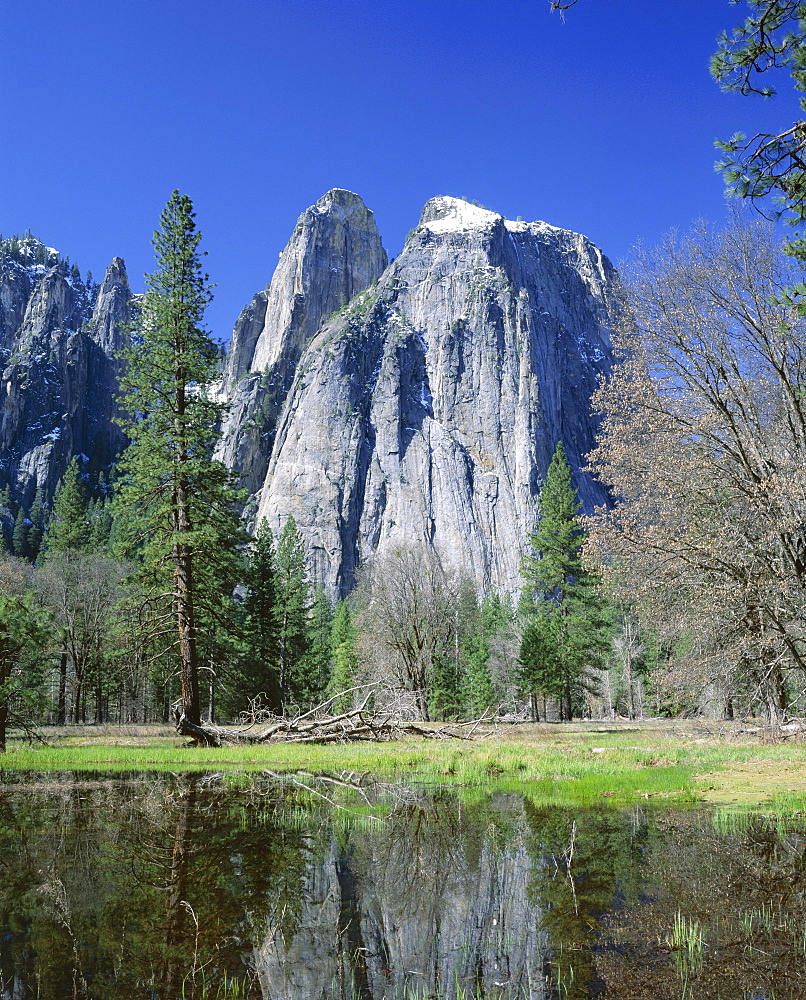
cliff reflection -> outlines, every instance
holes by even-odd
[[[544,998],[546,935],[540,928],[541,907],[529,899],[529,874],[532,863],[522,837],[522,800],[516,795],[470,805],[442,792],[416,794],[392,807],[381,829],[354,830],[349,837],[332,830],[320,839],[318,854],[309,861],[300,920],[290,935],[276,928],[258,948],[256,966],[265,997],[335,996],[376,998],[411,995],[454,997],[458,993]]]

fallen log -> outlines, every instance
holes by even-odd
[[[479,732],[479,727],[490,720],[489,715],[467,722],[434,726],[396,717],[387,711],[376,712],[367,708],[374,691],[368,693],[360,706],[334,715],[325,714],[324,709],[350,691],[333,696],[314,709],[294,717],[276,717],[266,713],[251,712],[248,724],[239,728],[221,727],[209,723],[198,726],[189,722],[177,709],[175,715],[177,732],[190,738],[194,744],[212,747],[242,744],[265,744],[275,742],[317,743],[380,742],[400,740],[414,736],[421,739],[474,741],[491,737],[492,732]]]

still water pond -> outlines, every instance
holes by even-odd
[[[527,793],[383,785],[352,788],[333,780],[266,777],[42,774],[0,778],[0,995],[6,1000],[233,998],[358,998],[465,997],[651,1000],[802,1000],[806,995],[806,823],[754,814],[718,813],[678,808],[564,808],[542,804]]]

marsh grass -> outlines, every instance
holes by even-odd
[[[13,774],[28,771],[92,771],[221,772],[232,776],[262,771],[364,774],[399,781],[525,791],[537,802],[612,800],[613,805],[645,798],[707,799],[715,787],[726,798],[736,796],[734,774],[738,768],[746,797],[772,799],[773,807],[789,816],[806,807],[806,745],[764,745],[696,737],[696,730],[683,734],[657,727],[612,728],[573,726],[501,727],[496,738],[476,743],[442,741],[314,746],[293,743],[227,747],[219,749],[187,747],[166,727],[70,727],[58,733],[59,745],[33,746],[11,741],[9,752],[0,757],[0,780],[13,780]],[[776,788],[772,776],[796,785],[803,779],[804,792]]]
[[[688,918],[678,910],[675,916],[673,927],[668,940],[669,945],[675,952],[676,963],[682,980],[687,981],[692,973],[700,973],[703,963],[703,928],[699,921],[693,918]]]

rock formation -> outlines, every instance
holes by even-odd
[[[117,351],[124,345],[124,325],[129,321],[131,296],[123,260],[114,258],[99,287],[82,280],[76,267],[70,269],[55,252],[31,237],[0,242],[0,488],[9,486],[13,499],[28,506],[39,488],[49,499],[72,457],[82,455],[88,472],[96,473],[106,468],[120,451],[124,437],[113,421],[117,391]]]
[[[595,434],[588,398],[610,363],[609,327],[617,304],[617,276],[607,260],[585,237],[541,223],[514,222],[461,200],[437,197],[427,203],[400,256],[389,267],[372,214],[357,195],[335,188],[302,214],[268,287],[256,295],[236,323],[222,382],[222,395],[231,405],[216,455],[240,473],[253,499],[249,513],[278,530],[292,513],[306,541],[312,575],[336,595],[350,592],[362,562],[406,548],[432,548],[446,567],[472,579],[479,588],[519,589],[519,565],[535,520],[537,494],[557,441],[562,439],[571,464],[579,471]],[[29,238],[0,242],[0,487],[10,486],[13,500],[27,506],[39,487],[49,499],[70,458],[82,454],[91,473],[110,465],[124,442],[113,420],[117,385],[117,356],[130,315],[131,294],[122,260],[114,259],[100,286],[91,286],[41,243]],[[577,484],[586,509],[605,499],[596,483],[577,470]]]
[[[326,321],[301,358],[280,419],[257,512],[275,531],[292,514],[305,538],[313,574],[335,593],[348,593],[364,560],[405,547],[433,547],[445,565],[474,580],[479,587],[520,588],[519,566],[535,516],[535,500],[557,441],[562,440],[572,466],[579,470],[596,432],[588,400],[611,356],[609,327],[616,304],[617,279],[611,264],[585,237],[539,222],[512,222],[495,213],[450,197],[429,200],[403,251],[372,287],[357,295],[342,312]],[[576,480],[585,508],[606,499],[593,481],[579,472]],[[273,365],[282,354],[281,333],[273,334],[271,344],[253,355]],[[248,468],[247,456],[232,448],[225,453],[231,465]],[[301,348],[304,338],[296,333],[287,341]],[[244,322],[244,341],[252,337],[248,317]]]
[[[255,949],[254,965],[265,997],[323,997],[351,995],[368,998],[441,996],[449,1000],[471,995],[546,1000],[548,993],[544,969],[550,954],[547,933],[540,928],[544,908],[529,889],[535,867],[521,836],[502,846],[490,838],[476,845],[443,803],[428,816],[413,808],[409,822],[403,824],[393,815],[381,832],[352,833],[345,849],[344,840],[333,835],[324,851],[312,852],[293,934],[276,926]],[[492,811],[506,803],[508,821],[519,827],[516,801],[501,798]],[[437,827],[433,812],[443,820]]]
[[[372,213],[355,193],[334,188],[301,215],[289,242],[282,252],[271,283],[254,297],[235,322],[222,389],[231,407],[216,457],[243,474],[245,488],[252,494],[263,485],[279,413],[294,377],[300,356],[326,317],[345,306],[352,298],[379,277],[388,262]]]

